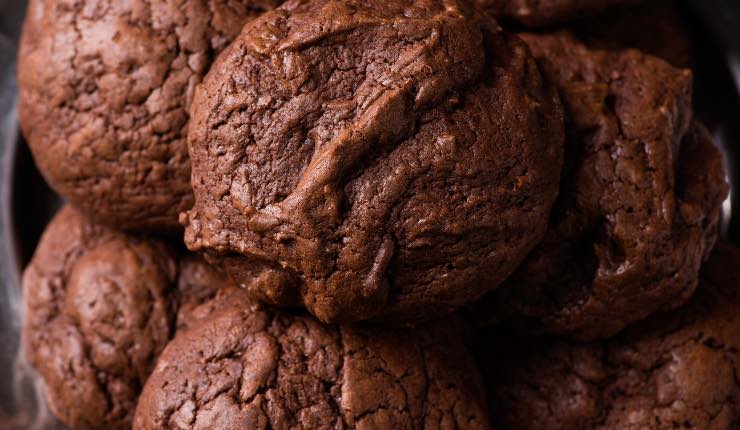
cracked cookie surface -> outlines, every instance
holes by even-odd
[[[170,293],[176,283],[177,263],[172,252],[163,243],[152,240],[136,239],[89,222],[73,209],[65,206],[49,225],[23,278],[24,312],[23,342],[27,357],[45,381],[47,400],[52,411],[67,427],[75,429],[128,429],[131,425],[138,395],[159,354],[171,337],[175,304]]]
[[[74,206],[96,221],[128,230],[178,230],[178,214],[193,205],[185,134],[193,91],[207,71],[215,55],[237,35],[244,22],[277,5],[279,0],[136,0],[121,2],[106,0],[32,0],[29,5],[19,52],[19,114],[21,126],[41,172],[52,187]]]
[[[479,356],[483,373],[487,378],[493,424],[512,430],[538,429],[583,430],[664,430],[679,429],[724,430],[735,429],[740,422],[740,326],[740,251],[732,245],[719,243],[702,271],[701,284],[695,296],[682,308],[667,314],[655,315],[610,340],[584,344],[555,339],[525,339],[494,335],[481,337],[490,349]]]
[[[668,310],[684,303],[696,288],[699,268],[715,241],[720,205],[727,193],[722,156],[704,127],[691,120],[691,72],[674,68],[663,61],[632,50],[613,52],[588,49],[564,32],[548,35],[524,35],[534,54],[542,63],[547,75],[558,85],[566,113],[566,166],[559,197],[553,210],[545,238],[507,281],[478,305],[477,312],[483,318],[514,317],[528,330],[563,334],[583,340],[607,337],[655,312]]]
[[[202,306],[209,310],[201,313],[201,320],[192,327],[179,333],[161,355],[155,370],[144,388],[136,413],[134,428],[139,430],[150,429],[347,429],[391,428],[396,429],[489,429],[482,386],[472,358],[462,344],[456,324],[438,324],[415,329],[398,328],[385,333],[371,328],[326,326],[311,317],[270,311],[253,304],[242,289],[222,289],[213,301]]]
[[[248,288],[253,299],[285,306],[304,306],[325,323],[382,318],[416,319],[454,311],[503,281],[541,237],[556,192],[562,156],[562,113],[555,91],[544,84],[537,66],[520,39],[502,32],[493,21],[462,0],[332,1],[291,2],[247,24],[239,37],[221,56],[196,93],[189,138],[196,206],[185,217],[187,246],[222,261],[236,282],[258,277]]]

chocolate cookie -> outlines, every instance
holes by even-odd
[[[395,329],[390,332],[381,332],[376,329],[325,326],[311,317],[276,313],[251,304],[243,290],[221,290],[211,307],[218,308],[195,326],[179,333],[162,354],[142,393],[136,412],[134,429],[218,429],[227,430],[269,428],[313,429],[336,428],[347,429],[380,428],[387,429],[448,428],[489,429],[482,386],[472,358],[464,348],[455,324],[443,324],[417,329]]]
[[[541,237],[556,194],[562,154],[562,112],[555,92],[543,83],[537,66],[522,41],[501,31],[493,21],[462,0],[368,1],[315,0],[290,3],[247,24],[235,42],[224,52],[196,92],[189,137],[196,205],[184,218],[188,247],[221,259],[236,282],[261,277],[249,287],[253,298],[278,305],[303,306],[324,322],[351,321],[382,317],[418,318],[447,313],[481,296],[509,275]]]
[[[714,243],[720,205],[727,193],[722,157],[706,130],[697,123],[691,124],[691,72],[674,68],[663,61],[636,51],[608,52],[588,49],[566,34],[524,36],[551,79],[558,84],[566,111],[566,164],[559,198],[551,216],[549,229],[543,241],[500,289],[487,298],[477,311],[484,318],[514,315],[535,331],[559,333],[586,340],[613,335],[627,325],[658,311],[671,309],[685,302],[695,290],[699,268]]]
[[[48,401],[53,412],[72,429],[130,428],[138,395],[159,354],[174,333],[175,314],[178,322],[194,320],[189,313],[215,296],[218,290],[232,284],[219,269],[208,265],[201,257],[190,254],[181,256],[178,262],[172,250],[162,242],[129,236],[92,223],[72,208],[62,208],[47,229],[23,280],[25,305],[24,342],[28,358],[46,382]]]
[[[636,4],[642,0],[474,0],[483,8],[492,15],[504,21],[510,21],[530,27],[542,27],[560,23],[604,10],[610,6]]]
[[[589,430],[665,430],[680,429],[725,430],[736,429],[740,419],[740,297],[740,252],[730,245],[719,244],[704,270],[698,292],[685,307],[671,313],[654,316],[610,340],[587,344],[579,344],[553,339],[536,340],[494,336],[484,338],[490,348],[480,357],[484,375],[487,373],[493,423],[510,430],[528,429]]]
[[[37,164],[51,186],[73,205],[97,221],[128,230],[178,229],[178,213],[192,206],[190,171],[185,138],[189,107],[195,87],[207,71],[215,54],[236,36],[244,23],[261,12],[275,6],[280,0],[150,0],[115,1],[105,0],[32,0],[29,6],[19,53],[20,122]]]
[[[46,394],[51,411],[67,426],[73,429],[130,429],[139,392],[155,363],[158,354],[164,348],[172,333],[175,305],[171,292],[176,281],[177,263],[169,248],[160,242],[136,239],[90,223],[72,208],[64,208],[49,225],[23,278],[25,310],[23,333],[26,355],[46,383]]]

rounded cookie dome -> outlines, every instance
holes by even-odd
[[[675,68],[663,61],[635,50],[607,51],[589,48],[564,32],[546,35],[524,35],[547,75],[559,87],[566,113],[566,167],[559,196],[550,218],[550,225],[544,238],[511,277],[477,307],[483,317],[512,316],[528,330],[563,334],[583,340],[612,336],[628,325],[659,311],[666,311],[681,305],[692,295],[697,285],[699,269],[711,250],[716,237],[720,206],[728,191],[722,157],[705,128],[691,118],[692,77],[690,71]]]
[[[234,430],[264,428],[322,429],[327,428],[358,429],[371,428],[396,429],[442,428],[489,429],[482,386],[473,359],[460,340],[463,327],[450,321],[413,329],[327,326],[309,316],[282,313],[261,308],[248,300],[244,291],[233,288],[221,290],[214,300],[202,306],[211,312],[194,312],[202,318],[175,337],[162,354],[142,393],[136,412],[134,428],[138,430],[157,429],[211,429]]]
[[[91,223],[74,210],[67,207],[61,210],[48,227],[23,278],[24,312],[23,341],[27,357],[45,382],[47,400],[52,411],[66,426],[76,429],[126,429],[130,428],[139,393],[159,354],[171,337],[175,314],[175,303],[171,294],[176,281],[177,265],[173,254],[167,246],[155,240],[136,239]]]
[[[251,22],[221,56],[196,92],[189,137],[196,204],[185,217],[187,246],[222,261],[234,279],[248,287],[254,299],[285,306],[304,306],[325,323],[387,317],[415,319],[452,311],[477,298],[506,278],[540,239],[558,187],[562,154],[562,115],[557,95],[545,84],[526,46],[468,3],[456,0],[376,1],[293,1]]]
[[[141,231],[178,230],[178,213],[193,206],[185,132],[194,89],[208,70],[215,55],[235,37],[245,22],[278,4],[280,0],[150,0],[113,1],[109,0],[31,0],[29,5],[19,52],[19,114],[21,126],[39,168],[49,184],[73,206],[95,221],[123,229]]]

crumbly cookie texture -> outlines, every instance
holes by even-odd
[[[267,428],[322,429],[387,428],[391,429],[443,428],[489,429],[484,395],[473,359],[463,347],[457,325],[448,323],[415,329],[395,328],[385,331],[375,328],[353,328],[323,325],[311,317],[281,313],[260,308],[247,299],[243,289],[222,289],[213,302],[203,305],[209,310],[196,325],[178,334],[161,355],[155,370],[145,386],[136,413],[134,429],[217,429],[229,430]]]
[[[24,302],[25,306],[23,337],[26,354],[45,383],[48,402],[53,413],[68,427],[74,429],[130,429],[139,394],[161,351],[177,331],[183,330],[206,315],[205,306],[219,291],[234,285],[223,271],[207,263],[199,256],[191,254],[177,255],[162,241],[127,235],[91,222],[74,209],[65,206],[47,228],[23,279]]]
[[[187,247],[219,259],[238,283],[257,277],[248,289],[254,299],[284,306],[303,306],[325,323],[381,318],[417,319],[448,313],[481,296],[508,276],[541,237],[557,190],[563,147],[562,111],[555,91],[543,83],[538,67],[520,39],[502,32],[494,22],[463,0],[370,1],[315,0],[288,4],[247,24],[235,42],[222,54],[196,93],[189,138],[196,204],[184,218]]]
[[[728,191],[721,154],[702,125],[691,121],[691,72],[674,68],[663,61],[633,50],[612,52],[589,49],[565,33],[545,35],[523,35],[535,55],[540,60],[547,76],[558,84],[566,112],[566,164],[559,197],[550,219],[550,225],[544,239],[504,285],[484,300],[477,310],[482,318],[513,316],[527,330],[563,334],[583,340],[607,337],[655,312],[668,310],[683,304],[695,290],[699,269],[715,241],[720,206]]]
[[[493,335],[482,337],[488,346],[480,361],[488,383],[490,409],[494,425],[513,430],[538,429],[583,430],[667,430],[678,429],[724,430],[737,428],[740,418],[740,314],[737,310],[740,302],[740,251],[732,246],[720,242],[703,270],[701,284],[697,293],[685,307],[671,313],[654,316],[610,340],[584,344],[554,339],[524,339]]]
[[[157,357],[171,337],[175,313],[175,305],[171,292],[176,280],[177,264],[173,253],[161,242],[133,238],[89,222],[73,209],[66,207],[57,215],[47,229],[29,267],[24,273],[23,290],[25,306],[23,336],[26,355],[45,382],[47,399],[52,412],[67,426],[74,429],[130,429],[140,389],[154,366]]]
[[[208,70],[213,59],[238,33],[244,23],[278,4],[279,0],[140,0],[122,1],[100,0],[32,0],[29,5],[19,52],[20,123],[38,166],[50,185],[70,203],[95,221],[128,230],[178,230],[178,213],[191,207],[193,203],[185,134],[194,89]]]
[[[530,27],[545,27],[584,17],[617,5],[634,5],[642,0],[476,0],[476,3],[489,13],[499,19],[512,22]]]

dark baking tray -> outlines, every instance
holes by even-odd
[[[0,279],[3,283],[0,293],[0,394],[0,430],[64,428],[47,412],[40,387],[19,351],[21,304],[20,280],[22,269],[30,258],[43,228],[60,204],[59,200],[45,184],[34,165],[29,152],[19,133],[16,106],[17,92],[15,74],[16,47],[26,2],[22,0],[0,0]],[[740,171],[740,3],[736,0],[688,0],[680,5],[695,34],[694,60],[696,77],[695,92],[695,114],[706,123],[715,136],[726,156],[733,192],[723,208],[722,235],[740,244]]]

